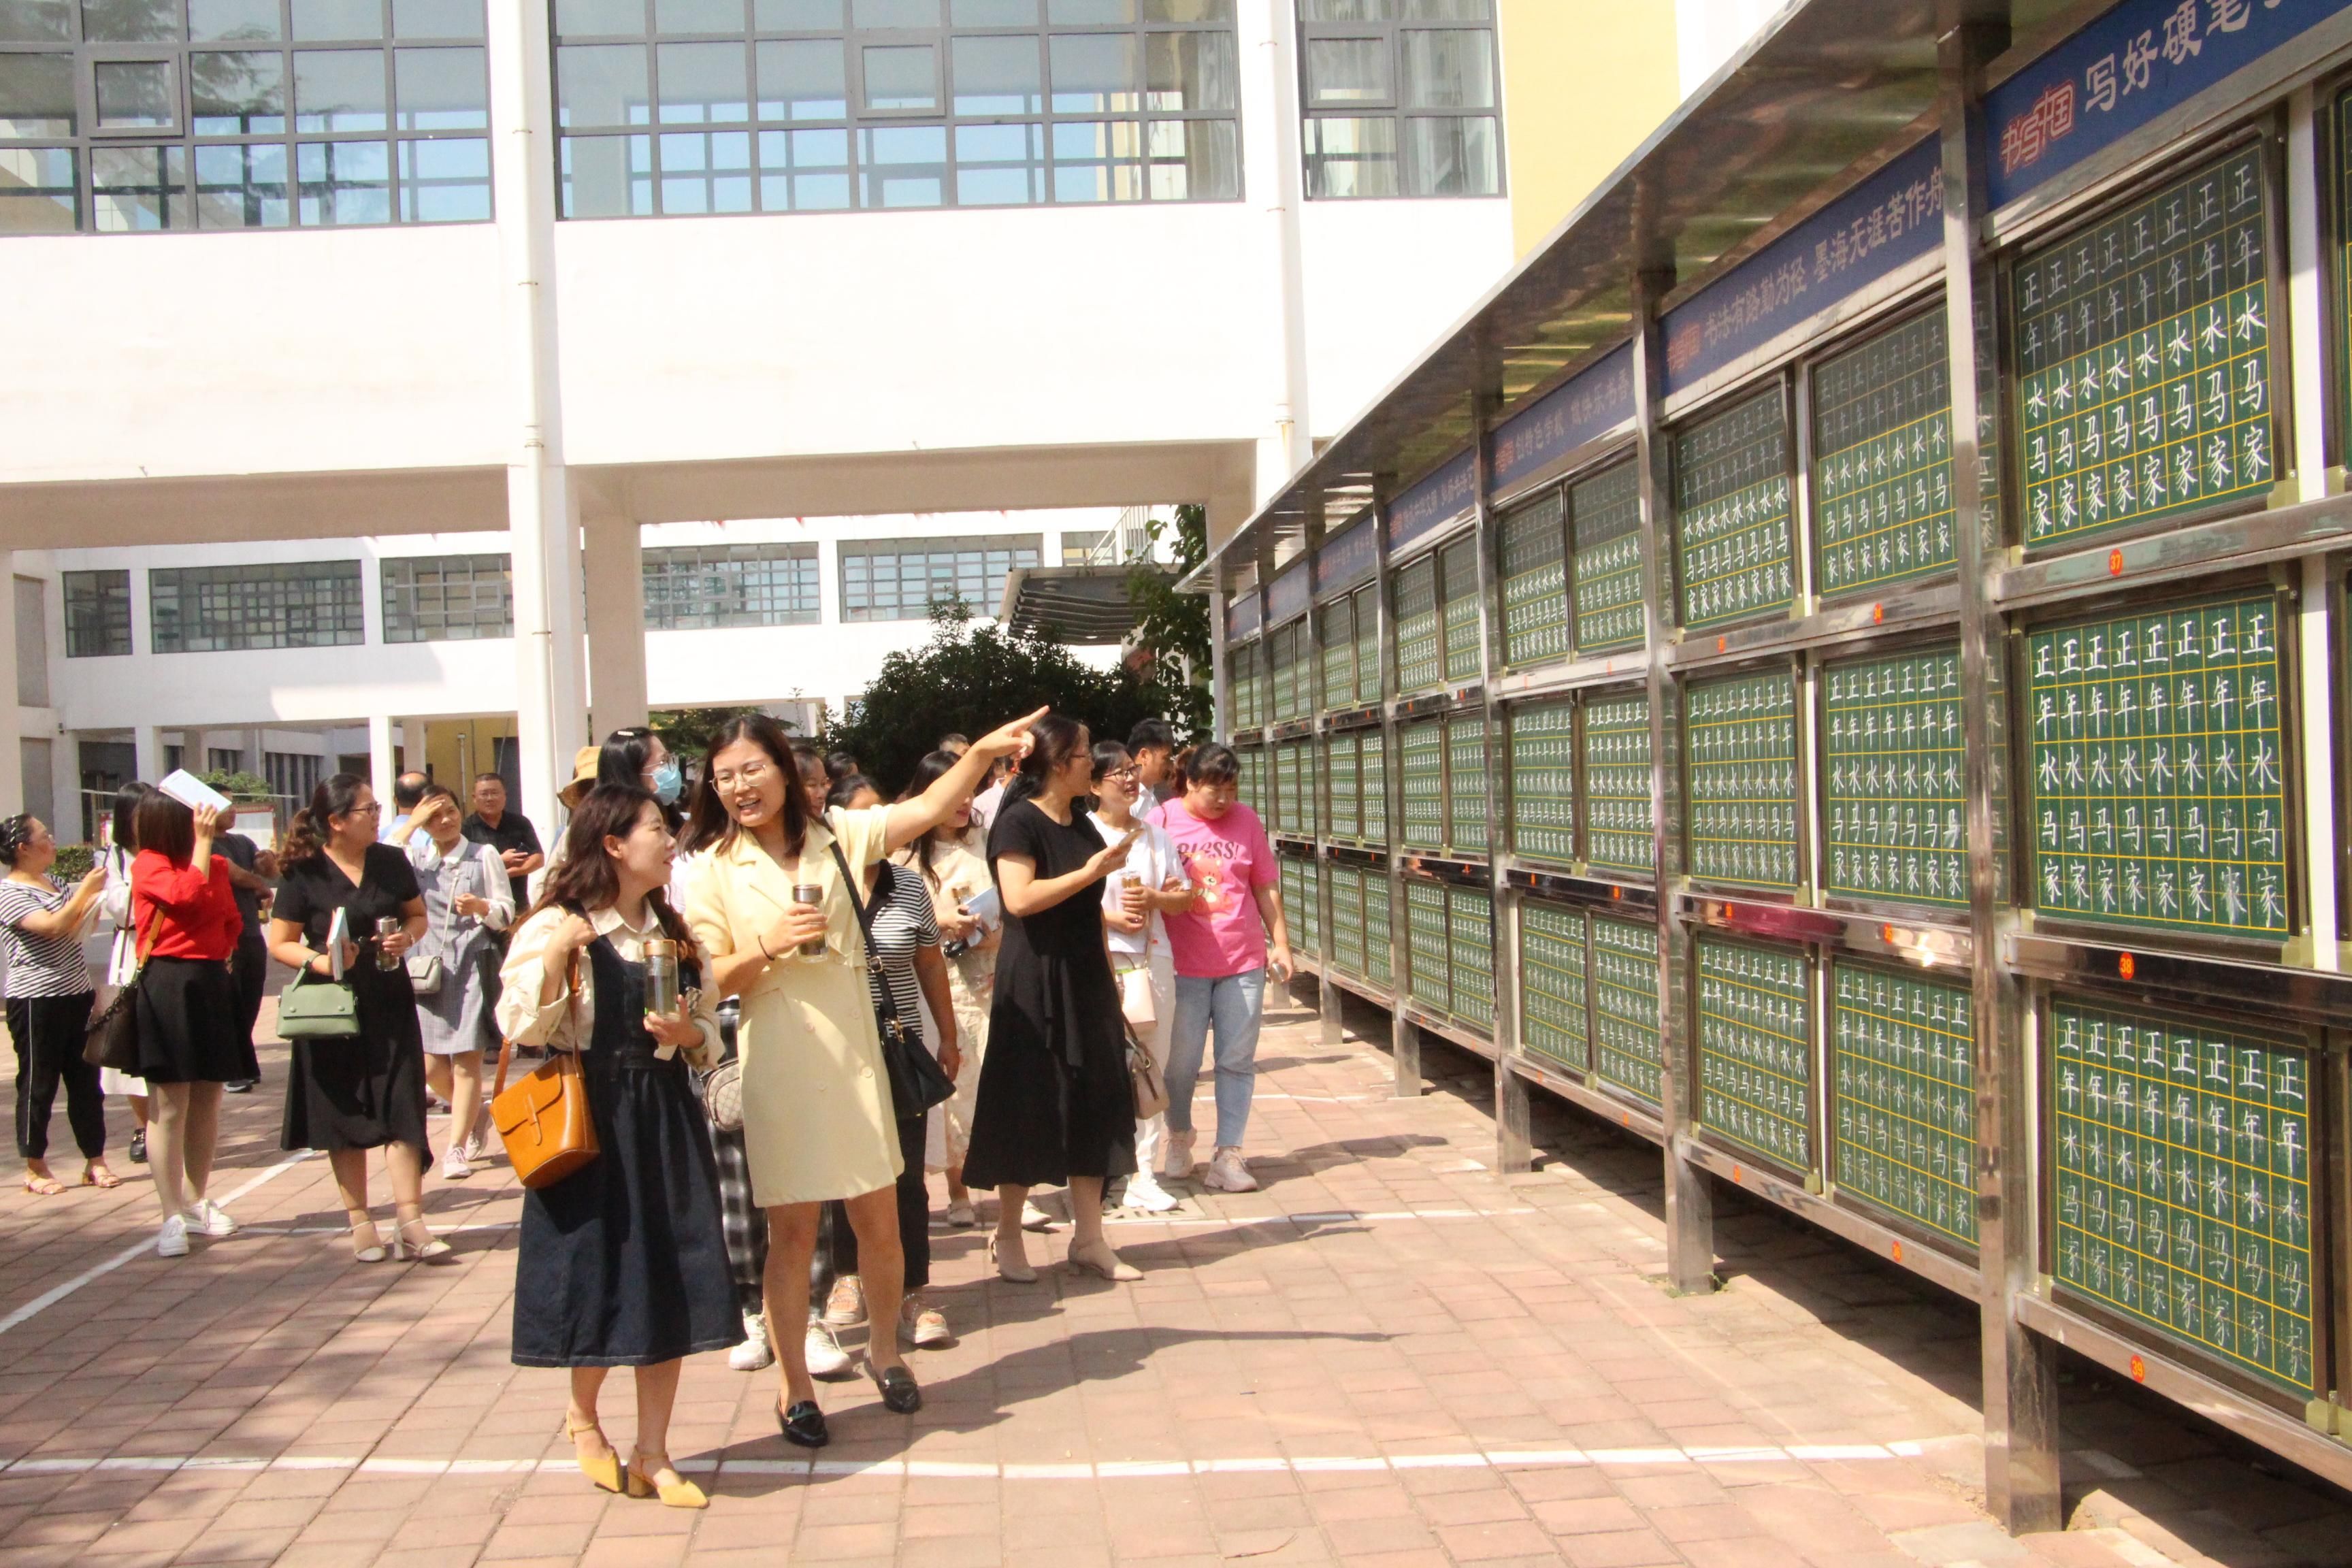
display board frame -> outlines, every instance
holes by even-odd
[[[1679,748],[1681,818],[1673,827],[1682,839],[1682,863],[1693,882],[1768,900],[1805,903],[1814,883],[1814,834],[1809,786],[1807,682],[1803,661],[1782,655],[1763,659],[1696,667],[1684,672],[1676,716],[1684,731]],[[1788,798],[1752,796],[1719,803],[1697,787],[1719,763],[1703,756],[1693,730],[1699,725],[1738,721],[1700,712],[1699,695],[1719,687],[1732,688],[1785,679],[1788,686],[1787,721],[1790,730]],[[1745,876],[1700,868],[1702,815],[1714,821],[1722,806],[1785,809],[1789,813],[1788,877],[1784,881],[1759,874]],[[1729,763],[1737,771],[1776,766],[1780,760],[1759,755]],[[1747,841],[1766,856],[1780,853],[1780,846],[1759,839]]]
[[[1669,551],[1674,624],[1689,633],[1714,633],[1753,624],[1791,620],[1808,600],[1805,551],[1801,549],[1805,426],[1797,404],[1795,363],[1785,363],[1743,381],[1690,408],[1679,411],[1664,435],[1672,453],[1671,527],[1662,531],[1661,544]],[[1781,446],[1777,468],[1759,466],[1747,481],[1695,504],[1686,502],[1684,479],[1693,467],[1685,444],[1751,409],[1776,409]],[[1746,571],[1769,574],[1777,569],[1787,574],[1787,593],[1777,596],[1764,586],[1748,602],[1723,608],[1698,608],[1693,595]],[[1777,538],[1741,511],[1751,503],[1740,499],[1759,486],[1776,486],[1779,495],[1756,498],[1756,506],[1778,506],[1783,514]],[[1701,582],[1694,582],[1693,550],[1722,555],[1727,565]],[[1766,556],[1743,566],[1736,542],[1747,537],[1766,541]],[[1694,512],[1728,500],[1734,506],[1701,521],[1709,537],[1693,541]]]
[[[1820,953],[1822,1102],[1820,1121],[1823,1141],[1820,1166],[1825,1188],[1835,1200],[1858,1207],[1872,1218],[1973,1266],[1980,1258],[1977,1226],[1975,1074],[1979,1050],[1968,978],[1840,948]],[[1970,1008],[1966,1036],[1937,1027],[1948,1018],[1914,1019],[1910,1026],[1949,1036],[1956,1041],[1955,1058],[1967,1075],[1960,1082],[1936,1075],[1933,1059],[1912,1064],[1911,1076],[1927,1084],[1939,1084],[1953,1099],[1940,1112],[1931,1100],[1926,1118],[1909,1116],[1897,1093],[1891,1107],[1847,1090],[1840,1034],[1844,997],[1840,982],[1847,974],[1897,987],[1939,987],[1954,994]],[[1926,1123],[1925,1137],[1948,1139],[1944,1151],[1956,1168],[1946,1172],[1914,1165],[1916,1177],[1966,1218],[1966,1230],[1937,1227],[1934,1220],[1889,1203],[1843,1174],[1849,1111],[1854,1107]],[[1969,1130],[1964,1144],[1953,1140],[1946,1121],[1964,1114]],[[1908,1164],[1896,1140],[1896,1150],[1870,1150],[1873,1158],[1889,1158],[1897,1169]],[[1890,1058],[1902,1054],[1899,1040]]]
[[[1942,321],[1946,312],[1940,280],[1920,297],[1909,297],[1854,321],[1842,323],[1836,336],[1805,350],[1801,389],[1805,483],[1804,530],[1808,563],[1806,583],[1815,601],[1825,605],[1911,592],[1956,581],[1958,574],[1958,529],[1964,525],[1954,504],[1950,511],[1952,557],[1942,564],[1832,584],[1827,553],[1843,541],[1830,541],[1822,521],[1823,510],[1854,492],[1843,490],[1832,495],[1825,476],[1815,472],[1831,456],[1853,449],[1851,445],[1824,451],[1822,420],[1822,373],[1826,367],[1912,328]],[[1945,485],[1948,486],[1953,452],[1949,428],[1951,397],[1947,369],[1943,392]],[[1948,347],[1938,331],[1938,346],[1948,363]],[[1928,472],[1939,466],[1931,454],[1926,465]],[[1941,510],[1926,514],[1931,518],[1946,515]]]

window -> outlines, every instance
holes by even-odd
[[[1308,196],[1321,198],[1495,195],[1503,188],[1491,0],[1299,0],[1304,150]]]
[[[390,558],[381,561],[383,639],[386,644],[511,637],[514,623],[509,557],[504,553],[443,557]]]
[[[359,645],[364,638],[360,562],[352,560],[150,570],[150,606],[153,652],[168,653]]]
[[[13,580],[17,696],[18,705],[40,708],[50,706],[45,580],[16,575]]]
[[[321,760],[317,754],[289,753],[265,751],[263,758],[265,774],[273,795],[295,798],[306,807],[320,777]]]
[[[816,545],[803,542],[648,549],[642,553],[646,626],[667,630],[814,624],[821,620],[821,594]]]
[[[1235,0],[554,0],[562,213],[570,217],[1235,199],[1241,195]]]
[[[244,771],[245,754],[240,749],[231,748],[208,747],[206,751],[207,771],[215,773],[233,773]]]
[[[845,542],[840,547],[844,618],[849,621],[919,619],[928,616],[933,605],[961,601],[978,614],[992,616],[1000,602],[1005,575],[1013,570],[1040,566],[1041,535],[919,541]]]
[[[312,226],[488,220],[491,215],[484,0],[0,0],[0,234]]]
[[[131,651],[130,574],[127,570],[67,572],[62,574],[68,658],[128,656]]]

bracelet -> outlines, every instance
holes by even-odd
[[[764,960],[772,963],[775,961],[775,955],[770,952],[765,945],[764,937],[760,937],[756,942]]]

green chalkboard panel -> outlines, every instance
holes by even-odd
[[[1588,862],[1594,868],[1644,878],[1654,874],[1650,723],[1647,696],[1640,694],[1587,701],[1581,742]]]
[[[1322,662],[1321,705],[1328,709],[1352,706],[1356,683],[1355,659],[1354,604],[1352,598],[1343,597],[1318,608],[1316,615],[1318,624],[1318,637]]]
[[[1378,587],[1368,585],[1349,595],[1353,605],[1355,651],[1355,703],[1363,704],[1380,700],[1381,689]]]
[[[2063,544],[2105,530],[2263,496],[2276,479],[2268,342],[2268,184],[2259,147],[2248,145],[2168,183],[2074,236],[2021,258],[2012,281],[2026,546]]]
[[[1323,837],[1330,836],[1329,822],[1335,781],[1331,740],[1325,738],[1304,742],[1312,771],[1311,799],[1317,803],[1318,819],[1307,830]]]
[[[1909,972],[1840,959],[1833,968],[1832,1038],[1836,1111],[1832,1132],[1834,1176],[1842,1191],[1907,1218],[1929,1231],[1971,1247],[1977,1244],[1976,1142],[1972,999],[1964,979],[1950,984]]]
[[[1563,907],[1528,901],[1519,911],[1522,1044],[1531,1052],[1580,1072],[1591,1067],[1586,978],[1588,952],[1585,913]]]
[[[1263,690],[1260,674],[1261,645],[1255,641],[1231,647],[1228,656],[1228,668],[1233,686],[1232,721],[1236,729],[1250,730],[1261,727],[1264,722]]]
[[[1242,802],[1252,806],[1270,830],[1275,820],[1276,804],[1269,791],[1271,773],[1265,763],[1264,748],[1260,746],[1246,746],[1234,749],[1240,768],[1239,793]]]
[[[1302,745],[1296,742],[1280,743],[1276,749],[1276,832],[1300,836],[1311,831],[1311,809],[1308,803],[1307,780],[1302,775]]]
[[[1661,1103],[1662,1043],[1660,1029],[1657,933],[1654,926],[1597,914],[1591,914],[1591,978],[1593,1020],[1593,1069],[1596,1075],[1651,1103]]]
[[[1327,958],[1326,939],[1322,915],[1322,867],[1320,861],[1311,859],[1305,862],[1302,873],[1303,910],[1306,952],[1318,963]]]
[[[1566,702],[1515,710],[1510,715],[1510,784],[1507,796],[1514,852],[1523,858],[1566,866],[1576,860],[1575,708]]]
[[[1492,1032],[1495,990],[1492,895],[1459,886],[1448,889],[1449,956],[1451,992],[1449,1011],[1460,1021],[1480,1031]]]
[[[1443,721],[1427,720],[1399,726],[1402,812],[1402,844],[1409,849],[1443,850],[1445,827],[1444,753],[1445,732]]]
[[[1360,742],[1361,837],[1370,846],[1384,846],[1388,839],[1387,778],[1384,735],[1377,731],[1364,733]]]
[[[1331,963],[1340,973],[1360,977],[1364,973],[1363,872],[1360,868],[1333,864],[1328,868],[1332,900],[1331,932]]]
[[[1674,439],[1677,568],[1684,626],[1693,628],[1711,627],[1786,609],[1793,599],[1789,427],[1781,389],[1778,383],[1729,410],[1677,433]]]
[[[2062,1286],[2306,1399],[2313,1394],[2310,1058],[2291,1038],[2062,996],[2050,1003],[2047,1096],[2054,1142],[2046,1162],[2054,1184],[2051,1266]]]
[[[1283,722],[1297,717],[1301,711],[1299,686],[1301,673],[1297,660],[1297,642],[1291,626],[1286,626],[1266,633],[1266,644],[1271,652],[1273,677],[1273,718],[1276,722]]]
[[[1968,898],[1959,658],[1957,644],[1910,653],[1831,662],[1822,670],[1825,734],[1827,888],[1832,895],[1959,907]]]
[[[1444,644],[1444,678],[1452,683],[1476,679],[1480,674],[1478,572],[1477,537],[1474,531],[1453,542],[1441,552],[1440,573],[1443,604],[1443,633]]]
[[[1797,706],[1794,676],[1788,668],[1691,682],[1685,706],[1690,863],[1693,876],[1702,880],[1792,889],[1799,882],[1797,836]]]
[[[1391,889],[1386,870],[1373,868],[1363,870],[1364,909],[1365,979],[1384,986],[1391,984]]]
[[[1407,920],[1408,994],[1423,1007],[1444,1016],[1452,1012],[1451,938],[1445,887],[1437,883],[1413,879],[1404,884]]]
[[[1299,955],[1312,960],[1313,952],[1307,935],[1308,898],[1305,883],[1306,864],[1298,859],[1285,857],[1280,858],[1279,885],[1286,919]]]
[[[2121,924],[2281,941],[2289,932],[2287,857],[2290,852],[2275,599],[2260,593],[2100,617],[2035,630],[2028,637],[2036,893],[2041,912]]]
[[[1486,729],[1484,715],[1457,715],[1446,721],[1448,763],[1447,847],[1456,854],[1485,855],[1487,846],[1486,801]]]
[[[1697,1028],[1698,1120],[1712,1132],[1798,1170],[1810,1171],[1812,1165],[1810,963],[1802,952],[1701,935],[1696,942],[1698,988]]]
[[[1499,553],[1505,664],[1516,667],[1566,658],[1570,650],[1570,612],[1568,600],[1564,509],[1561,493],[1555,489],[1505,517],[1501,521]]]
[[[1573,541],[1575,640],[1579,654],[1589,655],[1640,646],[1643,639],[1640,536],[1639,469],[1629,459],[1569,487]]]
[[[1814,509],[1818,579],[1824,596],[1867,590],[1954,569],[1957,560],[1951,463],[1949,370],[1944,312],[1939,306],[1816,365],[1811,376],[1813,429],[1811,503]]]
[[[1393,584],[1397,689],[1402,693],[1438,685],[1443,679],[1443,651],[1440,636],[1436,558],[1427,554],[1397,571]]]
[[[1330,835],[1336,841],[1357,842],[1362,837],[1361,814],[1360,736],[1349,733],[1332,736],[1328,742],[1329,783],[1328,802]]]

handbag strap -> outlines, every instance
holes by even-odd
[[[162,903],[158,901],[152,905],[151,916],[144,933],[143,945],[134,942],[134,966],[129,982],[135,982],[160,939],[160,931],[163,912]],[[132,906],[135,910],[136,891],[134,883],[132,892]]]
[[[852,872],[836,839],[829,847],[843,877],[845,889],[855,910],[864,941],[868,972],[881,980],[876,990],[877,1016],[887,1021],[898,1023],[902,1029],[908,1027],[898,1009],[893,990],[880,960],[874,938],[870,908],[859,894],[859,880]],[[882,865],[885,874],[889,870],[885,861]]]
[[[513,1037],[502,1036],[494,1086],[491,1094],[492,1099],[504,1092],[507,1085],[509,1068],[517,1045]],[[578,952],[575,949],[567,961],[567,1016],[576,1022],[580,979]]]

